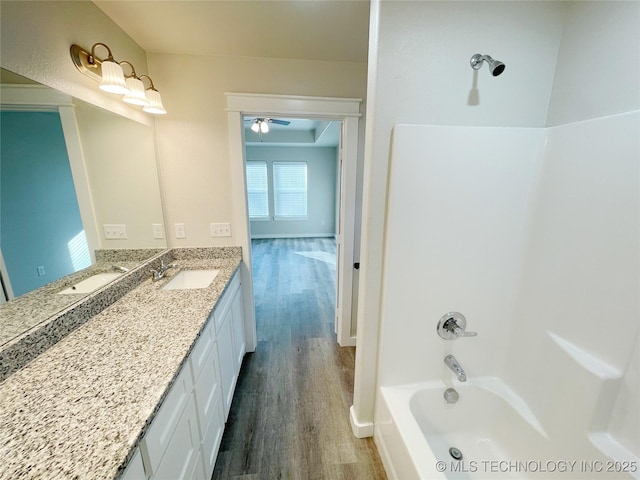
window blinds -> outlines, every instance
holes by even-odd
[[[267,166],[266,162],[248,161],[246,164],[247,186],[249,218],[269,218],[268,192],[268,185]]]
[[[274,212],[276,218],[298,218],[307,216],[307,166],[306,162],[273,162],[274,189]]]

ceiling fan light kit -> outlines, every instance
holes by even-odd
[[[262,140],[262,134],[265,134],[269,132],[269,123],[281,125],[288,125],[292,122],[285,120],[266,118],[256,118],[254,119],[245,119],[245,121],[249,121],[252,123],[250,129],[254,132],[258,134],[261,142]]]

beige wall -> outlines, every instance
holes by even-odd
[[[106,94],[98,89],[95,81],[81,74],[73,64],[69,53],[71,45],[75,43],[87,49],[99,42],[108,44],[117,60],[127,60],[135,65],[138,74],[147,73],[146,56],[142,49],[90,1],[2,1],[0,8],[0,63],[4,68],[93,104],[149,124],[149,116],[123,103],[118,96]],[[101,59],[105,56],[106,51],[100,46],[96,53]]]
[[[152,224],[164,224],[155,154],[153,128],[76,100],[75,109],[78,127],[100,241],[100,247],[112,249],[133,248],[166,248],[166,239],[153,239]],[[103,224],[126,224],[127,239],[110,240],[104,238]]]
[[[156,120],[157,141],[169,246],[237,245],[240,241],[234,237],[213,239],[210,235],[209,223],[231,222],[233,205],[231,191],[227,117],[225,92],[260,93],[314,96],[364,98],[366,91],[366,64],[241,57],[213,57],[178,55],[149,54],[148,61],[154,80],[160,85],[164,103],[170,114]],[[175,239],[174,223],[185,223],[187,239]]]

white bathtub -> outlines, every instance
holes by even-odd
[[[589,445],[588,438],[579,445],[553,445],[547,434],[525,402],[498,378],[482,377],[454,386],[460,397],[455,404],[447,404],[443,396],[447,386],[440,382],[434,382],[381,388],[374,436],[389,478],[401,480],[422,479],[555,479],[573,480],[591,478],[637,478],[631,470],[637,470],[638,466],[614,463]],[[463,452],[462,461],[455,460],[448,452],[452,446]]]

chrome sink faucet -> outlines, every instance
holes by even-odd
[[[447,355],[444,359],[444,363],[454,372],[457,378],[461,382],[465,382],[467,379],[466,374],[463,369],[459,363],[453,355]]]
[[[152,281],[157,281],[164,277],[164,276],[168,269],[175,267],[176,265],[173,263],[166,265],[165,265],[163,260],[161,260],[161,266],[157,269],[159,270],[151,269],[150,272],[152,275]]]

